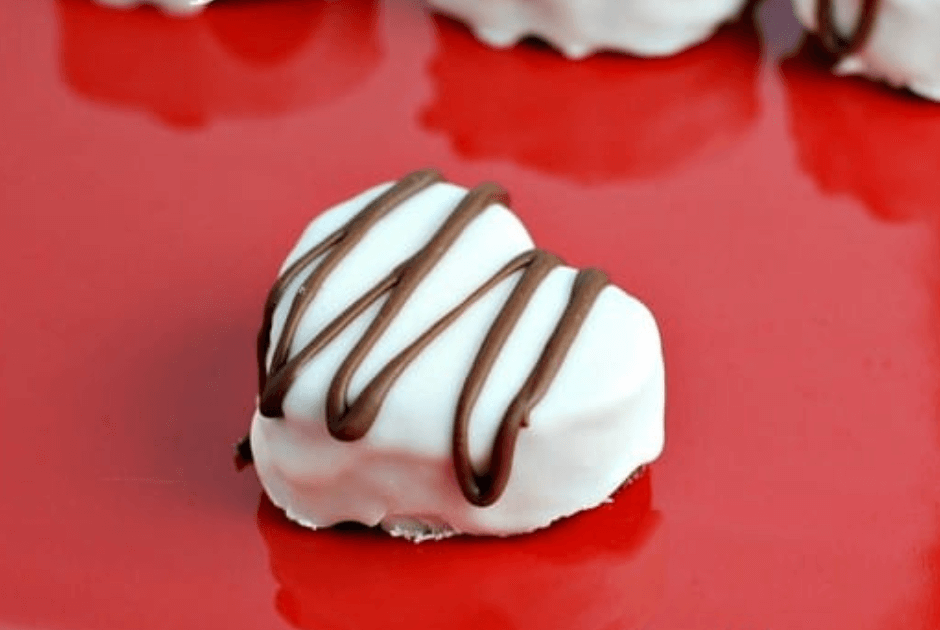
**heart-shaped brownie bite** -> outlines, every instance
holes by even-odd
[[[292,519],[313,529],[353,520],[415,539],[461,533],[505,535],[529,531],[598,504],[662,451],[664,436],[664,373],[658,328],[648,308],[610,283],[600,270],[569,268],[556,256],[536,248],[521,222],[508,208],[508,196],[497,184],[487,183],[470,190],[445,182],[437,172],[428,169],[371,189],[325,212],[311,223],[287,258],[267,301],[258,340],[259,398],[250,434],[251,455],[266,493]]]

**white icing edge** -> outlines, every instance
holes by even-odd
[[[671,55],[708,39],[721,24],[736,18],[746,5],[746,0],[702,0],[695,2],[674,0],[427,0],[433,9],[467,23],[478,39],[496,48],[510,47],[526,36],[537,36],[544,39],[571,59],[579,59],[599,50],[613,50],[654,57]]]
[[[212,0],[94,0],[98,3],[112,8],[121,9],[132,9],[142,5],[149,4],[157,6],[166,12],[173,15],[184,16],[194,15],[200,12],[203,8],[209,4]]]

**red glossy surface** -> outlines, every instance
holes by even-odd
[[[0,628],[72,630],[174,628],[543,628],[733,630],[817,628],[930,630],[940,626],[940,403],[940,109],[865,83],[830,78],[805,53],[780,64],[796,33],[779,1],[760,9],[758,27],[742,24],[676,59],[648,62],[605,55],[575,65],[534,44],[501,54],[481,48],[455,23],[429,17],[413,4],[379,0],[219,2],[194,21],[171,20],[148,10],[115,14],[80,0],[3,1],[0,11],[0,289],[0,407],[4,416],[0,465]],[[579,264],[599,264],[651,306],[662,324],[668,372],[668,450],[649,475],[605,507],[528,537],[504,541],[460,539],[417,547],[362,531],[300,532],[263,501],[253,473],[232,470],[230,445],[245,431],[254,400],[253,340],[265,292],[285,251],[314,211],[381,180],[430,163],[464,184],[496,178],[512,191],[517,209],[541,244]]]

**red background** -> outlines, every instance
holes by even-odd
[[[81,0],[0,1],[0,13],[0,626],[5,629],[117,630],[303,627],[308,630],[399,628],[786,630],[797,628],[930,630],[940,622],[940,108],[874,85],[829,77],[800,43],[786,5],[776,0],[706,44],[669,60],[643,61],[609,54],[572,64],[537,43],[498,53],[478,45],[463,28],[406,2],[359,0],[220,1],[193,21],[168,19],[151,10],[112,13]],[[667,363],[667,449],[649,475],[608,505],[535,535],[503,541],[458,539],[419,547],[363,531],[299,532],[264,501],[252,471],[234,472],[230,446],[246,431],[254,397],[253,340],[267,288],[293,239],[317,211],[370,185],[428,164],[467,186],[488,178],[503,182],[539,244],[578,265],[598,265],[650,305],[661,323]]]

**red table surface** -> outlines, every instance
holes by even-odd
[[[74,630],[301,628],[309,630],[404,628],[772,630],[821,629],[936,630],[940,618],[940,108],[875,85],[830,77],[803,45],[786,4],[775,0],[705,44],[672,59],[648,61],[606,54],[573,64],[537,43],[497,52],[479,45],[464,28],[407,2],[368,0],[220,1],[195,20],[169,19],[152,10],[113,12],[81,0],[3,1],[0,10],[0,410],[0,628]],[[649,474],[608,505],[533,535],[506,540],[458,539],[416,546],[367,531],[299,531],[265,501],[252,470],[235,473],[230,447],[247,429],[254,396],[253,344],[264,296],[292,240],[317,211],[375,183],[428,164],[467,186],[489,178],[503,182],[538,242],[576,265],[596,264],[651,306],[661,325],[667,366],[667,447]]]

